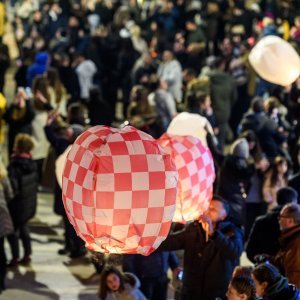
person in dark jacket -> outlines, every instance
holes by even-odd
[[[179,264],[177,256],[174,252],[155,252],[148,256],[136,255],[131,255],[131,254],[123,256],[123,268],[124,272],[129,272],[134,274],[140,279],[141,283],[141,290],[144,294],[149,300],[167,300],[168,282],[167,272],[169,267],[175,272],[178,268]]]
[[[211,71],[208,75],[210,79],[211,97],[213,110],[215,114],[219,128],[218,141],[219,139],[219,147],[222,152],[225,145],[226,136],[229,127],[228,123],[231,115],[231,111],[237,97],[237,92],[235,84],[233,79],[230,75],[225,72],[225,61],[221,58],[217,58],[214,63],[213,69]]]
[[[32,254],[30,234],[28,225],[28,221],[35,215],[37,203],[38,175],[37,167],[31,156],[31,152],[34,147],[33,139],[27,134],[17,134],[14,145],[14,153],[12,156],[11,161],[8,167],[8,172],[9,176],[15,196],[10,202],[8,206],[14,224],[15,232],[7,237],[12,251],[12,259],[9,266],[16,266],[18,263],[29,264],[31,260],[31,252]],[[19,238],[21,239],[24,249],[24,254],[23,259],[19,262]]]
[[[268,263],[264,263],[255,267],[252,273],[252,277],[255,283],[256,287],[256,293],[260,298],[258,299],[265,300],[300,300],[300,294],[298,290],[294,285],[290,285],[285,277],[282,276],[279,272],[272,264]]]
[[[78,237],[73,227],[70,223],[67,216],[63,206],[62,197],[62,191],[56,179],[55,185],[54,196],[54,210],[56,214],[62,215],[64,223],[65,229],[65,244],[64,248],[58,250],[58,254],[62,255],[69,254],[71,258],[75,258],[84,256],[86,254],[86,250],[84,246],[84,242]],[[58,112],[56,111],[49,115],[47,124],[44,129],[48,140],[53,148],[57,157],[63,153],[75,140],[84,130],[84,127],[78,124],[73,124],[65,128],[63,128],[61,133],[56,131]]]
[[[263,151],[266,155],[271,162],[276,156],[281,155],[281,145],[286,141],[286,137],[284,135],[279,129],[275,122],[270,118],[266,114],[264,108],[264,101],[261,97],[257,97],[253,99],[251,107],[252,111],[244,116],[241,122],[240,127],[241,131],[249,130],[253,130],[257,136]]]
[[[298,194],[294,189],[288,187],[280,189],[277,193],[277,203],[279,204],[265,215],[257,217],[255,221],[250,232],[249,237],[246,244],[246,251],[248,259],[254,262],[257,255],[264,254],[271,255],[275,255],[279,250],[279,244],[278,240],[280,235],[280,230],[278,222],[278,217],[283,206],[289,203],[297,202]]]
[[[230,217],[233,222],[238,225],[245,225],[246,217],[246,205],[245,200],[247,197],[247,192],[249,189],[251,178],[254,173],[254,164],[249,162],[249,144],[245,138],[238,139],[232,144],[229,155],[224,156],[218,149],[211,134],[207,130],[207,138],[208,144],[213,156],[214,160],[217,164],[218,169],[220,169],[220,173],[216,189],[218,194],[219,194],[227,200],[231,208]]]
[[[189,224],[184,230],[169,235],[159,248],[159,251],[167,251],[184,249],[184,264],[182,294],[182,300],[197,300],[201,299],[210,300],[215,300],[217,297],[224,298],[234,269],[239,263],[239,259],[243,249],[243,231],[226,219],[229,213],[229,205],[225,200],[218,196],[214,196],[210,204],[208,211],[197,220]]]
[[[26,133],[30,135],[32,132],[32,127],[31,123],[35,116],[35,113],[31,104],[30,100],[26,94],[24,88],[18,88],[18,90],[14,101],[8,108],[3,117],[9,126],[8,139],[8,145],[9,155],[11,155],[13,151],[13,147],[15,138],[18,133]]]
[[[4,245],[4,240],[7,235],[11,234],[14,230],[13,224],[7,205],[9,201],[13,198],[13,191],[8,176],[7,171],[1,159],[0,160],[0,295],[5,288],[6,266],[7,261],[6,256]]]
[[[10,63],[10,58],[8,49],[7,45],[4,44],[0,38],[0,92],[2,93],[4,92],[5,76],[6,72],[9,67]]]

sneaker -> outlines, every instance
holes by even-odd
[[[8,268],[12,268],[17,266],[19,263],[20,262],[18,258],[13,258],[7,265]]]
[[[20,264],[25,265],[29,265],[31,262],[31,257],[29,256],[24,256],[19,262]]]

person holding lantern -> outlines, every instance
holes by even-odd
[[[229,206],[227,202],[218,195],[213,196],[208,211],[197,220],[189,224],[182,231],[170,234],[158,249],[161,251],[166,251],[184,249],[184,264],[182,294],[182,300],[196,300],[200,299],[213,300],[219,297],[224,299],[233,270],[238,264],[239,259],[243,249],[243,232],[227,219],[229,212]]]

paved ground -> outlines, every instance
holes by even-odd
[[[33,253],[33,259],[30,267],[26,267],[20,266],[14,269],[8,270],[7,289],[0,297],[1,300],[15,299],[26,300],[59,299],[69,300],[80,299],[97,299],[96,295],[97,291],[97,284],[86,284],[86,279],[93,274],[94,270],[91,265],[88,257],[81,259],[71,260],[67,257],[57,255],[57,250],[62,247],[62,228],[60,222],[60,218],[52,213],[52,196],[49,194],[40,194],[38,209],[36,217],[31,221]]]

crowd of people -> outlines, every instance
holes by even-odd
[[[213,155],[217,176],[214,186],[214,195],[208,211],[197,220],[184,226],[173,224],[171,234],[151,256],[125,255],[117,259],[121,268],[117,268],[99,254],[93,252],[92,259],[96,272],[101,275],[99,299],[139,299],[166,300],[168,290],[168,269],[172,270],[177,285],[176,298],[184,300],[248,299],[295,300],[300,299],[300,210],[299,202],[300,182],[300,78],[288,86],[275,85],[259,77],[251,66],[248,57],[251,50],[261,38],[271,35],[280,36],[300,52],[300,2],[287,0],[154,0],[92,0],[88,1],[70,0],[0,0],[0,132],[1,152],[8,151],[9,161],[6,167],[1,160],[0,167],[0,294],[5,288],[6,269],[30,264],[32,257],[29,220],[36,214],[37,192],[54,191],[54,213],[62,216],[65,232],[65,244],[57,255],[68,255],[73,259],[87,255],[87,250],[68,220],[62,203],[61,188],[55,178],[55,161],[87,127],[96,125],[123,126],[129,124],[157,138],[167,130],[172,120],[183,113],[202,117],[205,140]],[[15,61],[10,59],[8,46],[3,42],[5,20],[11,20],[19,56]],[[5,93],[5,77],[10,66],[14,66],[16,87],[14,99],[7,99]],[[254,264],[254,268],[238,267],[243,250]],[[4,243],[7,238],[11,251],[11,260],[7,263]],[[5,4],[9,9],[9,16],[5,17]],[[7,150],[4,142],[7,127]],[[19,239],[24,247],[20,252]],[[182,250],[184,260],[178,258]]]

